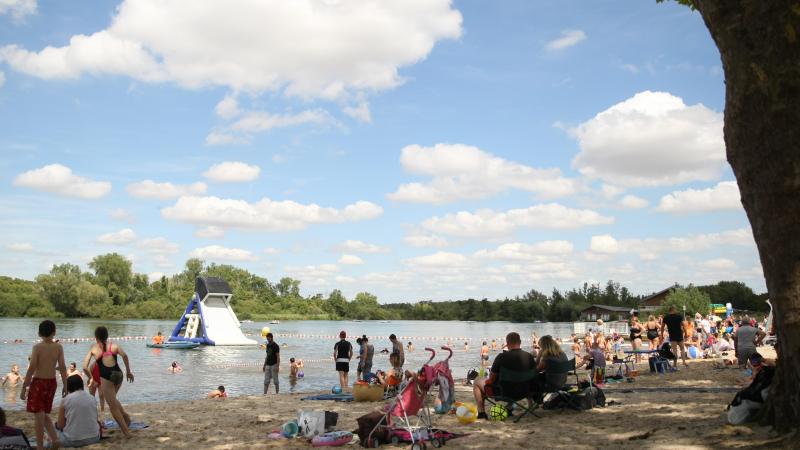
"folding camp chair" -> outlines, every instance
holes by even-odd
[[[573,358],[566,361],[549,361],[545,375],[550,377],[562,375],[566,377],[574,373],[576,382],[575,387],[578,387],[580,383],[576,367],[576,360]],[[543,391],[539,393],[534,397],[535,403],[529,412],[535,416],[540,418],[534,411],[542,406],[545,398],[547,394],[555,393],[556,394],[565,397],[569,394],[565,391],[572,387],[565,381],[561,386],[545,384]]]
[[[508,411],[520,409],[523,413],[515,415],[514,422],[516,423],[523,417],[528,414],[537,415],[533,412],[536,408],[536,403],[533,398],[530,388],[531,383],[538,375],[536,368],[525,371],[515,371],[507,369],[502,369],[499,374],[497,384],[518,384],[526,386],[524,395],[520,398],[513,398],[501,395],[496,395],[492,397],[487,397],[486,401],[493,405],[504,403]],[[528,401],[529,405],[523,404],[524,399]]]

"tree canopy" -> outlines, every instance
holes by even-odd
[[[199,275],[221,277],[229,283],[233,292],[232,306],[240,319],[264,320],[269,319],[348,319],[371,320],[394,319],[493,321],[500,320],[520,322],[577,320],[582,309],[593,304],[636,308],[641,297],[632,295],[629,289],[612,280],[603,285],[585,283],[580,287],[565,291],[555,289],[548,295],[533,289],[515,297],[491,300],[487,298],[456,299],[449,301],[412,301],[401,303],[381,304],[377,296],[368,292],[360,292],[350,301],[338,288],[325,295],[320,293],[305,297],[300,293],[301,281],[285,276],[276,283],[241,268],[225,264],[207,264],[196,258],[187,260],[183,271],[172,276],[150,281],[145,275],[134,273],[129,260],[115,253],[96,256],[89,265],[91,271],[83,272],[78,265],[67,263],[54,265],[48,273],[39,275],[34,282],[0,276],[0,314],[6,317],[79,317],[177,319],[183,311],[194,290],[194,280]],[[692,301],[687,309],[693,312],[708,308],[708,303],[733,303],[735,308],[757,310],[766,306],[762,298],[741,282],[724,281],[713,285],[686,288],[686,293],[676,291],[669,297],[676,302]]]

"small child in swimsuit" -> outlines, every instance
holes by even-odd
[[[294,379],[299,378],[303,378],[304,374],[301,369],[304,367],[303,360],[295,360],[295,358],[290,358],[290,378]]]
[[[2,378],[2,384],[4,387],[7,383],[11,387],[15,387],[21,379],[19,372],[19,365],[15,364],[11,366],[11,370],[6,376]]]
[[[219,385],[217,389],[210,392],[207,396],[207,398],[211,399],[216,398],[227,398],[227,395],[225,391],[225,387],[223,385]]]
[[[44,449],[44,433],[46,429],[51,442],[51,448],[58,448],[60,444],[54,425],[49,415],[51,411],[57,385],[55,377],[57,367],[62,379],[62,397],[66,396],[66,365],[62,346],[53,340],[56,330],[54,322],[46,320],[39,324],[38,334],[43,340],[39,343],[34,345],[20,396],[21,400],[26,400],[26,410],[36,415],[35,426],[37,449]]]

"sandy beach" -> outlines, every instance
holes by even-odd
[[[611,406],[583,412],[565,411],[540,411],[541,418],[527,417],[518,423],[481,421],[468,425],[460,425],[453,415],[435,416],[435,425],[446,430],[470,435],[447,442],[447,448],[501,448],[516,449],[539,448],[754,448],[791,448],[791,441],[784,442],[767,428],[754,425],[730,426],[725,423],[725,407],[735,394],[732,390],[718,391],[722,388],[734,389],[745,379],[742,371],[732,367],[716,369],[711,360],[696,360],[678,372],[665,375],[651,374],[644,363],[640,365],[641,373],[633,383],[606,384],[604,391]],[[298,409],[335,411],[339,413],[338,430],[356,430],[356,417],[381,407],[382,403],[315,401],[300,401],[306,393],[175,402],[129,404],[125,407],[135,420],[148,423],[150,428],[134,431],[132,439],[126,439],[118,433],[89,448],[116,449],[187,448],[200,449],[285,448],[312,448],[304,439],[269,441],[266,435],[294,417]],[[33,436],[33,415],[18,411],[8,411],[8,422]],[[457,401],[473,401],[470,386],[457,386]],[[768,358],[774,357],[773,348],[761,348],[761,352]],[[358,448],[357,437],[346,448]],[[700,392],[695,388],[709,388],[710,392]],[[408,445],[389,446],[387,448],[407,448]]]

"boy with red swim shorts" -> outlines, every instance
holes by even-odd
[[[46,430],[51,442],[51,448],[56,449],[61,446],[53,423],[49,415],[57,387],[55,376],[58,367],[62,380],[62,397],[66,395],[66,367],[63,349],[61,345],[53,340],[56,329],[55,324],[48,319],[39,324],[39,335],[42,339],[40,343],[34,345],[30,359],[30,364],[27,371],[20,396],[21,400],[27,400],[26,410],[35,414],[35,430],[37,449],[44,449],[44,431]]]

